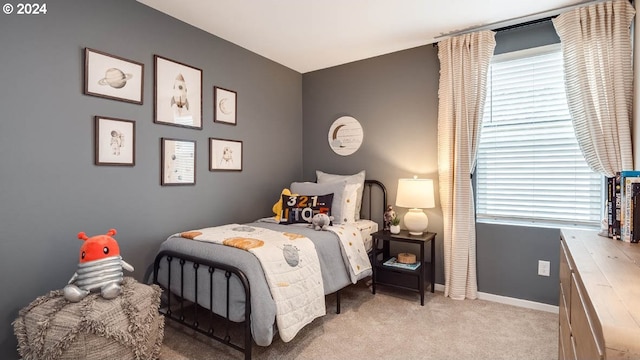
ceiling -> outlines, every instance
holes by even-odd
[[[292,69],[304,73],[436,42],[452,33],[478,27],[496,28],[558,14],[561,9],[595,1],[575,0],[545,0],[525,1],[503,0],[264,0],[136,0],[153,8]]]

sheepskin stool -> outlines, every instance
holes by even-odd
[[[18,341],[20,355],[24,360],[39,359],[153,359],[159,358],[164,332],[164,317],[158,313],[161,290],[157,285],[146,285],[136,282],[133,278],[125,277],[122,286],[122,294],[111,300],[104,299],[97,293],[92,293],[79,302],[75,303],[66,301],[61,290],[56,290],[38,298],[20,311],[17,319],[13,322],[14,332]]]

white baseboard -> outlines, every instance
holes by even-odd
[[[514,298],[482,292],[478,292],[478,299],[511,305],[526,308],[548,312],[558,314],[559,310],[558,306],[551,305],[527,300]],[[444,292],[444,285],[440,284],[435,284],[435,290],[437,291]]]

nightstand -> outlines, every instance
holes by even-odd
[[[415,291],[419,292],[422,306],[424,306],[425,281],[428,273],[432,293],[434,292],[435,276],[435,233],[426,232],[421,235],[411,235],[407,230],[403,230],[398,234],[392,234],[388,231],[384,230],[372,234],[373,242],[373,260],[372,293],[375,294],[377,285],[382,285]],[[390,242],[407,243],[419,246],[419,252],[416,257],[416,261],[421,265],[414,270],[385,265],[384,262],[391,258],[390,251]],[[430,241],[431,249],[430,262],[425,260],[425,244]]]

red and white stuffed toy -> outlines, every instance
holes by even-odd
[[[113,237],[116,233],[116,229],[110,229],[106,234],[89,237],[83,232],[78,233],[78,239],[85,241],[80,249],[79,263],[77,270],[63,290],[65,299],[72,302],[79,302],[91,292],[100,292],[101,296],[106,299],[112,299],[118,296],[121,292],[121,285],[123,281],[123,270],[132,271],[134,270],[133,266],[124,261],[120,255],[120,250],[117,242]]]

